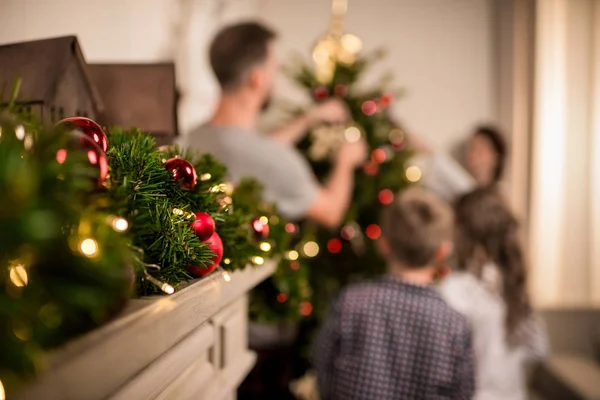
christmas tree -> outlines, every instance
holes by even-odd
[[[332,167],[332,158],[343,140],[352,141],[362,137],[367,141],[370,151],[370,157],[361,170],[356,172],[354,193],[344,224],[338,231],[332,231],[321,228],[307,221],[300,225],[303,236],[317,242],[320,251],[316,257],[307,258],[310,268],[311,282],[314,293],[313,302],[316,319],[320,320],[332,299],[344,285],[369,278],[384,272],[385,264],[377,249],[377,241],[381,234],[379,220],[382,209],[393,201],[396,194],[411,183],[420,180],[420,171],[415,167],[409,167],[407,162],[411,155],[406,146],[406,136],[400,125],[392,118],[389,107],[401,92],[390,89],[390,76],[383,76],[378,85],[363,90],[359,87],[360,81],[370,65],[385,56],[383,50],[367,55],[361,55],[362,40],[351,34],[342,34],[341,21],[345,8],[336,7],[334,0],[333,16],[330,32],[317,42],[313,52],[314,67],[302,62],[290,70],[293,79],[307,91],[315,103],[336,97],[345,103],[351,115],[351,123],[343,126],[322,126],[312,129],[298,147],[310,162],[318,179],[324,182]]]

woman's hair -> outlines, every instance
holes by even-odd
[[[493,181],[498,182],[502,177],[505,167],[507,155],[507,145],[505,139],[498,129],[490,125],[480,125],[475,130],[475,136],[479,135],[486,138],[492,146],[498,157],[496,166],[494,170]]]
[[[531,308],[526,287],[526,267],[523,254],[518,235],[518,222],[499,193],[493,188],[481,188],[461,197],[455,205],[456,231],[455,245],[460,268],[468,270],[481,278],[482,268],[487,262],[493,262],[501,273],[502,281],[502,295],[507,308],[506,318],[505,322],[510,343],[518,342],[516,330],[520,322],[530,314]]]

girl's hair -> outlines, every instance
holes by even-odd
[[[494,170],[493,181],[498,182],[502,177],[505,167],[507,155],[507,144],[501,132],[496,128],[490,125],[480,125],[475,130],[474,135],[485,137],[489,142],[497,154],[497,163]]]
[[[502,278],[502,295],[507,308],[506,318],[505,322],[510,343],[518,342],[516,331],[521,321],[531,313],[531,307],[526,288],[526,267],[523,253],[518,236],[518,223],[503,199],[494,187],[478,189],[460,198],[455,205],[457,238],[455,242],[457,255],[460,268],[468,270],[481,278],[482,268],[487,262],[493,262],[500,271]]]

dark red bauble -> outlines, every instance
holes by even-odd
[[[171,158],[165,162],[164,166],[169,172],[173,178],[175,182],[181,182],[181,187],[189,190],[193,189],[197,181],[197,175],[195,170],[191,163],[183,159],[179,158]]]
[[[80,132],[89,138],[101,148],[105,152],[108,150],[108,141],[105,133],[99,124],[88,118],[82,117],[69,117],[58,122],[57,126],[63,126]]]
[[[221,239],[215,231],[212,236],[204,242],[208,244],[208,248],[213,251],[214,255],[211,259],[212,264],[208,265],[204,267],[200,266],[189,266],[188,270],[193,276],[198,277],[203,277],[209,274],[215,270],[218,266],[223,256],[223,245]]]
[[[320,86],[314,89],[314,95],[315,99],[319,100],[323,100],[328,98],[329,96],[329,91],[327,87],[323,86]]]
[[[97,169],[97,186],[102,186],[106,180],[108,173],[108,160],[105,152],[88,137],[78,132],[74,132],[72,135],[73,138],[69,142],[65,148],[59,149],[56,154],[56,159],[61,165],[65,162],[70,153],[77,151],[78,152],[85,152],[88,163]]]
[[[196,218],[192,225],[193,230],[198,238],[203,241],[208,239],[212,236],[215,231],[215,223],[212,217],[208,214],[204,212],[196,212],[195,214]]]
[[[336,97],[340,98],[344,98],[346,97],[348,93],[348,89],[347,85],[343,84],[336,84],[334,88],[334,93]]]

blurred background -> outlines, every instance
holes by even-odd
[[[392,104],[393,113],[409,132],[430,141],[439,151],[453,152],[479,123],[495,123],[506,133],[511,147],[507,185],[512,206],[522,220],[532,270],[530,285],[535,305],[545,311],[555,351],[569,349],[591,356],[597,351],[600,322],[600,187],[600,0],[349,0],[344,30],[360,37],[365,51],[384,48],[388,56],[366,74],[365,84],[388,71],[394,75],[394,84],[404,89],[404,95]],[[0,44],[65,35],[77,35],[88,63],[108,63],[175,62],[179,104],[179,132],[184,135],[210,115],[219,92],[207,60],[207,46],[216,30],[230,22],[258,18],[279,32],[277,49],[281,63],[291,65],[298,54],[308,60],[316,40],[328,30],[332,2],[318,0],[0,0]],[[276,101],[309,102],[304,92],[282,73],[276,86]]]

